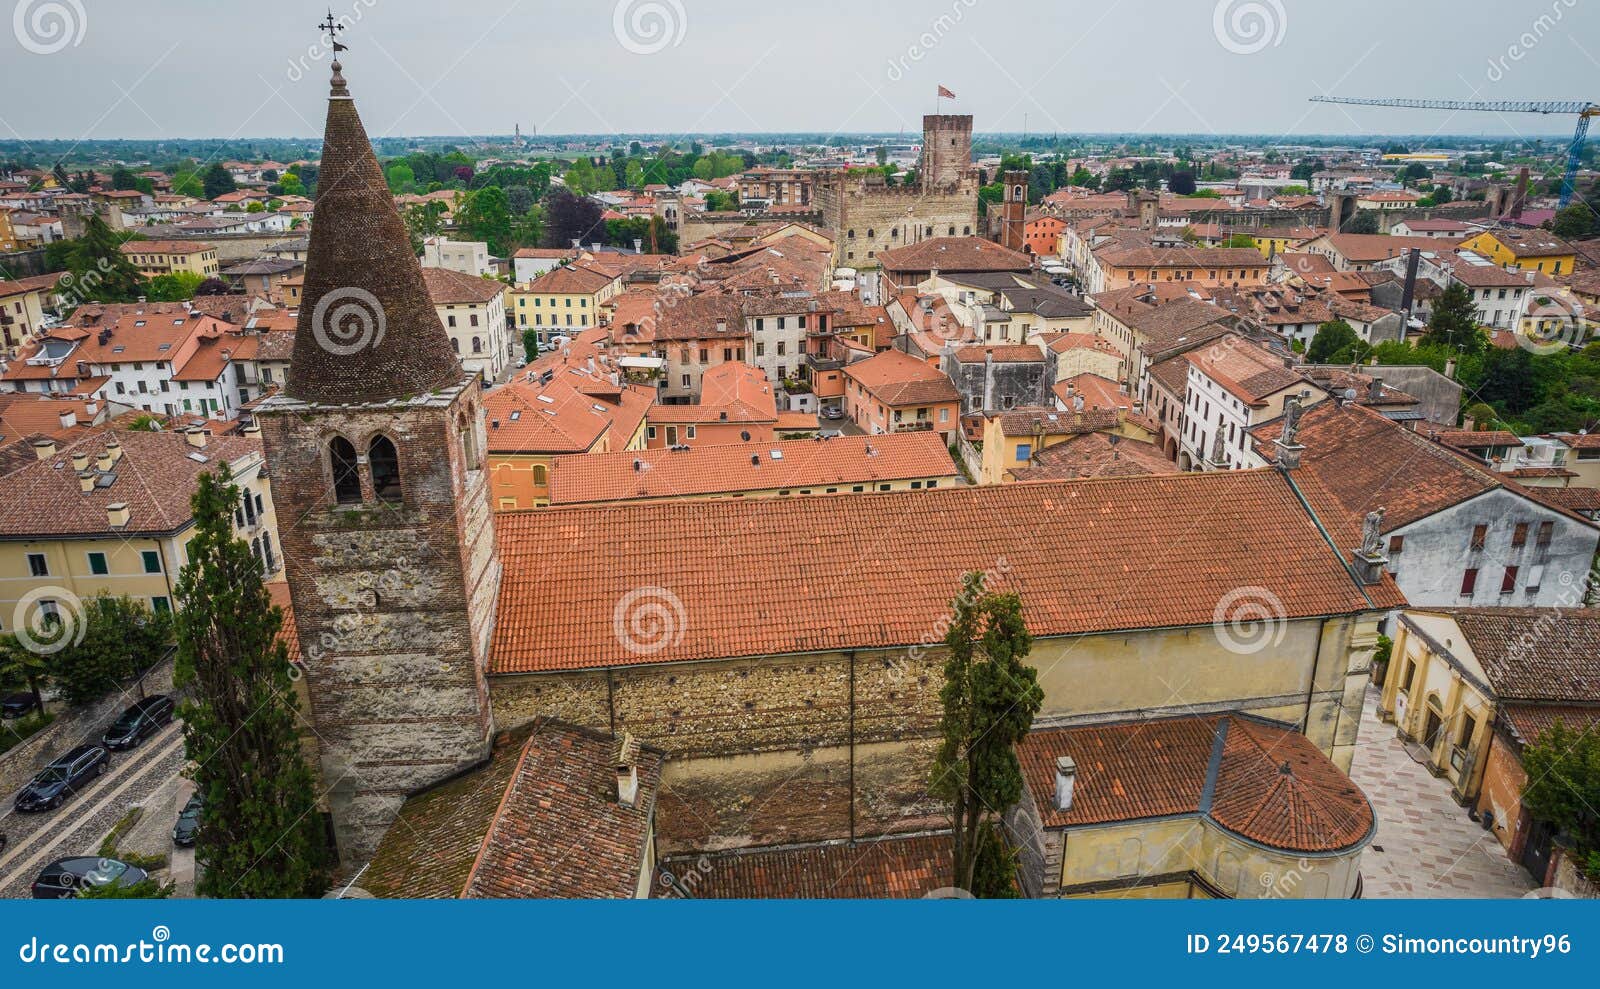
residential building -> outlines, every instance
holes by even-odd
[[[442,236],[424,238],[422,264],[424,268],[441,268],[475,277],[485,277],[494,275],[487,243],[474,241],[458,241]]]
[[[1054,382],[1054,363],[1041,348],[1033,344],[972,344],[958,347],[947,347],[941,357],[940,368],[954,383],[961,398],[961,414],[987,413],[1027,406],[1041,406],[1047,402]]]
[[[521,343],[508,331],[505,308],[506,287],[497,280],[446,268],[423,266],[422,273],[431,299],[450,340],[453,350],[458,354],[465,369],[482,377],[486,385],[500,381],[512,366]]]
[[[765,446],[773,443],[780,414],[776,405],[776,389],[758,367],[727,358],[706,369],[701,377],[700,401],[692,404],[658,404],[648,409],[644,444],[651,449],[704,445],[755,444]]]
[[[1294,474],[1323,518],[1357,519],[1383,508],[1379,529],[1387,554],[1389,571],[1413,607],[1515,606],[1556,607],[1568,601],[1573,583],[1586,580],[1600,542],[1600,525],[1544,499],[1538,489],[1525,488],[1470,456],[1385,418],[1380,412],[1356,404],[1325,401],[1304,412],[1295,439],[1304,450]],[[1258,427],[1256,463],[1271,462],[1283,419]]]
[[[843,405],[847,418],[870,434],[929,429],[947,436],[959,426],[960,395],[950,377],[940,370],[901,351],[889,350],[843,367],[845,381]]]
[[[196,241],[152,240],[129,241],[121,245],[121,253],[146,277],[178,273],[188,273],[206,277],[216,277],[220,272],[217,250],[213,245]]]
[[[60,278],[60,272],[46,275],[10,280],[0,280],[0,350],[9,350],[30,340],[45,331],[46,307]]]
[[[1270,268],[1268,261],[1254,248],[1166,248],[1134,247],[1107,249],[1097,253],[1098,277],[1092,287],[1094,291],[1115,290],[1146,282],[1183,282],[1208,287],[1222,287],[1265,284]]]
[[[1277,356],[1238,335],[1228,334],[1183,355],[1187,368],[1179,463],[1184,469],[1237,470],[1255,466],[1249,431],[1255,426],[1283,415],[1286,400],[1295,398],[1306,408],[1328,396]]]
[[[572,249],[523,247],[517,250],[512,258],[513,280],[516,285],[522,285],[532,282],[542,275],[574,257],[576,252]]]
[[[1545,230],[1529,229],[1497,228],[1480,233],[1464,241],[1460,246],[1488,258],[1496,265],[1540,273],[1554,277],[1571,274],[1575,271],[1576,249],[1569,243]]]
[[[271,490],[264,471],[260,439],[253,436],[211,436],[196,426],[185,432],[96,431],[59,445],[51,439],[35,441],[35,460],[5,475],[6,496],[0,500],[0,613],[7,632],[16,621],[32,622],[52,613],[64,617],[82,601],[99,594],[128,595],[156,611],[170,611],[175,605],[174,585],[195,531],[190,503],[200,474],[226,462],[242,495],[235,512],[235,534],[249,543],[268,578],[280,570],[282,562]]]
[[[547,343],[557,336],[574,337],[586,329],[601,325],[600,311],[621,289],[619,277],[579,265],[553,268],[530,282],[513,287],[509,294],[509,305],[518,335],[530,328],[535,330],[541,343]]]

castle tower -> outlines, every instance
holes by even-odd
[[[958,188],[971,165],[971,152],[973,121],[972,115],[925,115],[921,169],[921,182],[924,193],[947,192]]]
[[[322,775],[342,857],[348,865],[368,858],[408,793],[485,759],[493,726],[485,673],[500,575],[482,460],[484,445],[478,378],[462,370],[431,302],[410,244],[336,60],[302,301],[287,385],[258,411],[268,467],[283,527],[280,536],[301,647]]]
[[[1000,214],[999,244],[1007,248],[1021,253],[1026,247],[1025,230],[1029,172],[1021,170],[1005,171],[1003,179],[1003,198]]]

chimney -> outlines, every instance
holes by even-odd
[[[77,424],[76,412],[68,412],[63,412],[60,416],[60,424],[63,429],[73,429]]]
[[[1444,374],[1449,379],[1454,380],[1457,366],[1457,361],[1453,358],[1446,360]]]
[[[80,490],[84,493],[90,493],[95,489],[97,477],[95,473],[86,469],[80,469],[78,473],[78,478],[80,482]]]
[[[1071,756],[1063,756],[1057,757],[1055,779],[1055,810],[1064,811],[1071,809],[1077,769],[1075,761]]]
[[[601,242],[595,241],[597,242],[591,242],[591,253],[599,254],[601,246]]]
[[[638,769],[639,743],[631,733],[626,731],[617,739],[614,762],[616,771],[617,797],[618,803],[624,807],[633,807],[637,799],[639,786]]]
[[[1373,402],[1381,400],[1383,392],[1383,380],[1379,377],[1373,377],[1370,382],[1368,390],[1368,399]]]
[[[116,529],[125,528],[130,522],[130,512],[126,503],[119,502],[107,506],[108,525],[112,528]]]
[[[46,460],[56,455],[56,444],[54,440],[48,439],[41,439],[33,442],[33,446],[36,457],[40,460]]]
[[[255,437],[259,437],[261,433],[261,427],[258,420],[252,420],[244,426],[241,431],[244,436]]]
[[[110,453],[108,449],[100,454],[97,459],[96,465],[98,470],[102,472],[109,472],[115,464],[116,458]]]
[[[208,438],[203,428],[196,426],[191,426],[184,431],[188,445],[197,449],[203,449],[207,444]]]
[[[636,238],[632,242],[636,254],[642,253],[642,239]]]
[[[90,456],[85,452],[79,451],[72,454],[71,461],[74,470],[79,472],[87,470],[90,460]]]
[[[106,452],[111,458],[113,464],[119,461],[123,453],[123,450],[119,440],[113,437],[108,440],[105,448]]]

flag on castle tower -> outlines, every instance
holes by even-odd
[[[938,85],[938,97],[955,99],[956,97],[954,93],[942,85]]]

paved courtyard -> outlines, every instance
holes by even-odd
[[[1382,723],[1376,715],[1378,691],[1369,685],[1365,696],[1359,742],[1350,774],[1370,799],[1378,818],[1377,834],[1361,860],[1365,898],[1518,898],[1537,886],[1528,874],[1506,857],[1498,841],[1467,816],[1467,809],[1454,802],[1447,781],[1433,777],[1423,765],[1413,760],[1397,737],[1394,726]]]

